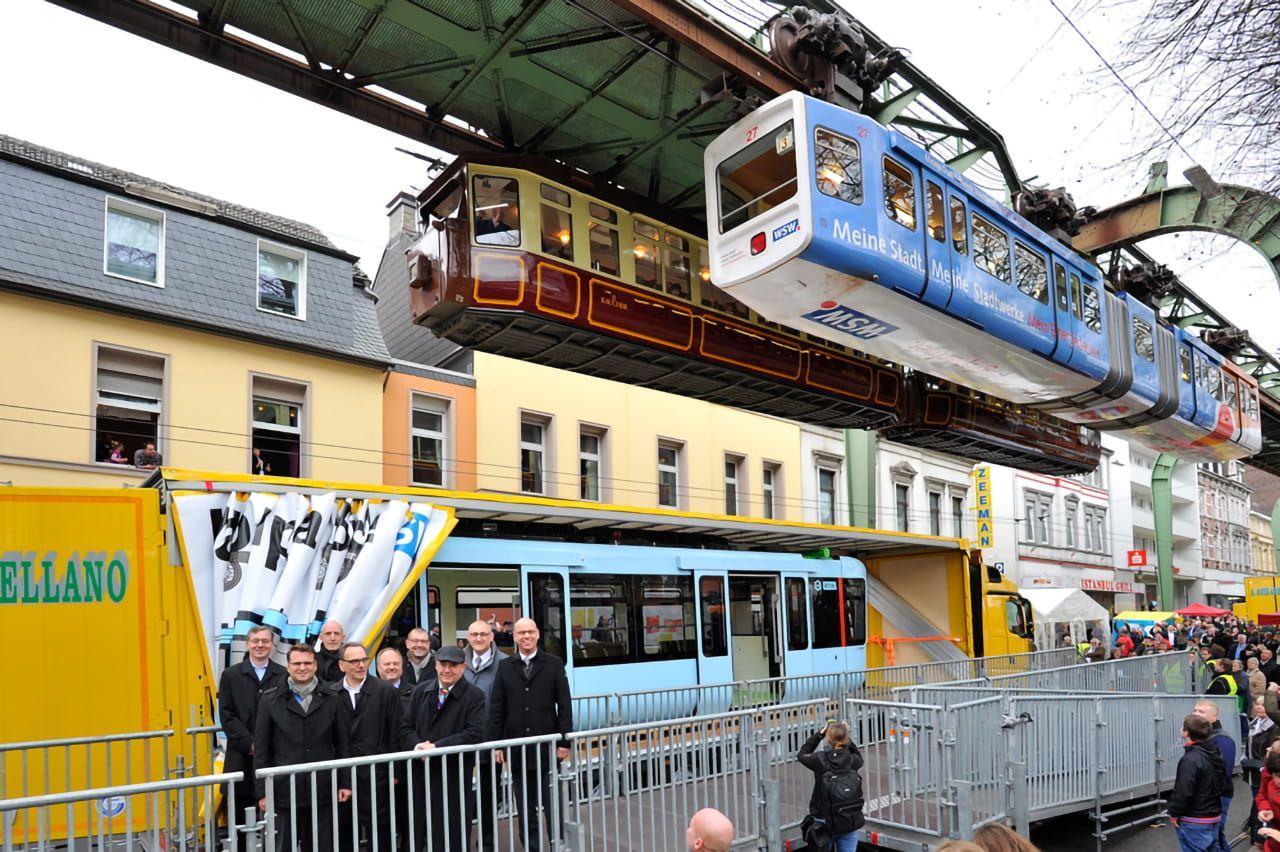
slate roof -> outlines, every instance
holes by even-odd
[[[322,232],[310,225],[206,196],[0,134],[0,285],[7,289],[340,358],[384,365],[391,361],[379,328],[370,282],[351,256],[337,248]],[[165,211],[162,288],[106,275],[103,270],[105,197],[119,197]],[[257,309],[257,238],[264,238],[306,251],[307,265],[304,321]]]

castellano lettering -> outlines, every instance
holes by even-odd
[[[121,603],[126,595],[131,574],[128,554],[119,550],[109,557],[105,551],[74,552],[64,558],[56,551],[50,551],[41,556],[35,552],[6,551],[0,559],[0,604],[36,604]]]

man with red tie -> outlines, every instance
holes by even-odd
[[[485,699],[482,691],[464,680],[465,656],[461,649],[449,645],[435,654],[436,678],[422,681],[414,688],[401,733],[402,748],[428,752],[435,749],[484,742],[486,727]],[[426,772],[416,765],[411,800],[413,808],[414,839],[419,848],[439,852],[466,852],[469,846],[469,825],[466,817],[475,753],[425,758]],[[428,807],[431,815],[429,830],[425,813]]]

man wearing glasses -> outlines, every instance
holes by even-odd
[[[485,718],[488,719],[488,704],[498,669],[498,662],[507,656],[494,645],[493,623],[478,619],[468,628],[468,644],[464,674],[465,679],[483,693],[485,701]],[[493,762],[490,751],[480,753],[477,764],[478,770],[477,783],[479,795],[479,849],[483,852],[493,852],[495,840],[497,815],[502,803],[501,771]],[[471,810],[476,810],[476,802],[470,801]]]
[[[254,807],[256,801],[253,784],[253,754],[256,716],[261,695],[266,691],[283,683],[286,676],[285,667],[269,659],[274,647],[274,634],[268,626],[256,625],[249,630],[246,638],[248,653],[242,662],[224,669],[219,680],[218,699],[219,718],[227,739],[224,772],[244,771],[246,781],[235,785],[235,794],[233,802],[235,825],[245,825],[245,810]]]
[[[370,658],[364,646],[355,642],[345,642],[339,650],[339,666],[343,676],[336,691],[340,699],[339,723],[346,728],[349,742],[348,756],[356,757],[396,752],[403,715],[403,704],[398,690],[384,680],[368,677]],[[392,851],[391,807],[393,764],[356,767],[353,801],[340,809],[339,850],[354,850],[358,848],[360,835],[365,835],[371,849],[376,835],[378,850]],[[354,809],[355,825],[351,822]]]
[[[321,685],[316,674],[316,651],[307,645],[294,645],[288,650],[286,682],[264,692],[257,712],[254,751],[255,767],[264,768],[338,759],[348,756],[347,728],[338,717],[342,697]],[[276,776],[272,787],[277,846],[278,850],[311,849],[327,852],[333,849],[331,772],[320,772],[315,774],[299,774],[292,786],[287,776]],[[347,772],[337,774],[337,803],[345,803],[351,796]],[[256,781],[259,809],[267,810],[267,779],[258,776]],[[316,804],[312,808],[312,784]]]

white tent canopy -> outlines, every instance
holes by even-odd
[[[1104,645],[1108,645],[1110,638],[1110,617],[1107,610],[1079,589],[1020,589],[1019,593],[1031,603],[1035,624],[1036,649],[1046,650],[1059,646],[1059,637],[1064,633],[1070,634],[1074,644],[1086,642],[1089,628],[1093,628],[1093,636],[1101,639]]]

